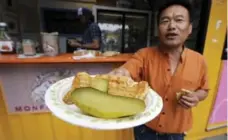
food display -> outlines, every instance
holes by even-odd
[[[96,117],[110,119],[135,115],[144,111],[146,107],[145,102],[145,98],[148,92],[149,87],[147,82],[144,81],[137,83],[127,77],[121,76],[122,77],[111,75],[98,75],[92,76],[85,72],[79,72],[74,78],[71,88],[68,92],[63,99],[64,103],[71,105],[75,105],[80,108],[80,110],[86,114]]]
[[[101,55],[106,56],[115,56],[119,54],[120,54],[120,52],[112,51],[107,51],[105,52]]]
[[[92,54],[90,55],[97,56],[101,56],[101,52],[100,51],[92,50],[76,50],[78,51],[74,51],[73,55],[76,56],[82,56]]]
[[[82,58],[86,58],[101,57],[108,57],[115,56],[120,54],[120,52],[112,51],[107,51],[103,53],[99,51],[95,50],[89,50],[79,49],[81,50],[74,51],[73,56],[73,57]]]

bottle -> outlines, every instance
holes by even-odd
[[[36,53],[35,47],[36,47],[34,42],[31,40],[27,39],[23,39],[22,45],[23,47],[23,54],[29,56],[35,55]]]
[[[12,40],[8,34],[7,29],[7,24],[4,22],[0,22],[0,53],[3,54],[11,54],[15,53],[15,49],[14,44]]]

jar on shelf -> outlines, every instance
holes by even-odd
[[[13,41],[9,35],[8,36],[7,25],[5,22],[0,22],[0,53],[3,54],[11,54],[15,53],[15,49]]]
[[[23,39],[22,46],[23,50],[23,54],[25,55],[32,56],[30,55],[35,55],[36,53],[36,46],[35,42],[29,39]]]

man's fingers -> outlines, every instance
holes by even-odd
[[[125,76],[131,78],[131,77],[128,71],[123,68],[118,68],[120,69],[116,69],[112,71],[109,73],[107,74],[112,75],[121,76]]]
[[[108,73],[110,75],[115,75],[116,71],[114,70]]]
[[[184,95],[180,97],[182,98],[180,99],[183,99],[189,102],[194,102],[195,100],[195,98]]]
[[[180,99],[178,103],[183,107],[186,109],[188,109],[190,108],[186,105],[185,105]]]
[[[129,72],[125,70],[124,73],[125,76],[131,77],[130,73]]]
[[[186,106],[189,107],[193,107],[194,105],[194,103],[188,101],[183,99],[180,99],[180,102]]]

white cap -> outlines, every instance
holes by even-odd
[[[91,10],[86,8],[81,7],[77,9],[77,15],[79,16],[88,14],[92,14],[92,11]]]
[[[83,8],[79,8],[77,12],[78,16],[83,15]]]
[[[8,25],[4,22],[0,22],[0,26],[3,27],[7,26]]]

